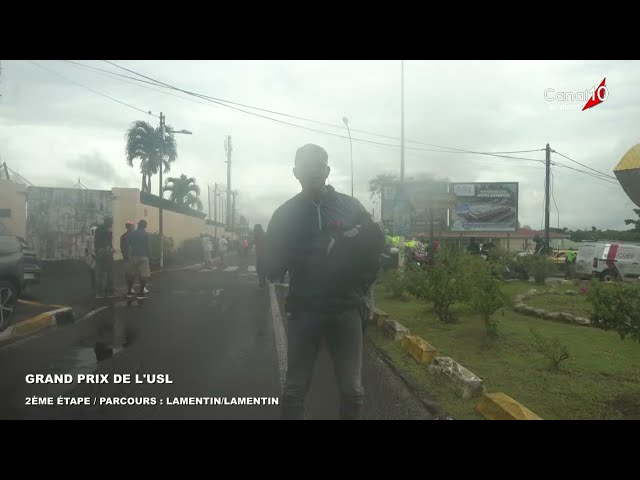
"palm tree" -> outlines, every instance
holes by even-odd
[[[148,193],[151,193],[151,176],[157,174],[160,164],[161,133],[159,127],[155,128],[146,121],[135,121],[127,131],[125,135],[126,143],[125,151],[127,164],[132,167],[135,159],[140,159],[140,170],[142,174],[142,181],[141,190]],[[163,173],[170,172],[170,164],[177,159],[177,146],[174,138],[170,135],[165,134],[164,149],[164,158],[162,162],[164,168]],[[166,126],[166,130],[171,130],[170,126]]]
[[[196,183],[195,177],[187,177],[183,174],[179,177],[168,177],[163,190],[171,192],[169,199],[179,205],[186,206],[191,208],[195,206],[201,212],[203,208],[203,205],[199,198],[200,192],[200,188]]]

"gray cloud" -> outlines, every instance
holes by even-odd
[[[105,156],[98,152],[93,152],[89,154],[81,154],[78,158],[68,161],[66,166],[73,170],[81,180],[85,177],[83,184],[88,183],[97,183],[106,187],[117,186],[124,186],[128,184],[129,180],[120,175],[116,170],[113,164],[109,162]]]
[[[193,131],[193,136],[176,136],[180,156],[169,174],[194,176],[202,187],[226,182],[224,136],[233,136],[232,186],[240,192],[238,207],[253,221],[267,222],[275,208],[300,189],[291,172],[295,150],[304,143],[318,143],[328,150],[332,173],[329,180],[339,190],[349,194],[351,186],[349,140],[276,123],[204,101],[177,98],[60,61],[38,61],[42,65],[83,85],[143,110],[136,111],[22,61],[4,61],[0,103],[0,157],[35,184],[73,186],[80,175],[87,187],[140,186],[138,167],[127,167],[124,157],[124,133],[132,121],[143,119],[155,125],[159,121],[143,112],[166,113],[168,125]],[[456,181],[517,181],[520,185],[520,222],[539,228],[543,209],[544,165],[534,162],[467,153],[436,152],[437,147],[412,143],[407,140],[477,151],[503,151],[541,149],[547,144],[574,160],[610,175],[622,155],[639,140],[640,111],[635,86],[640,75],[639,61],[405,61],[405,175],[430,174]],[[400,173],[400,151],[397,140],[360,133],[353,130],[373,131],[393,137],[400,137],[400,61],[154,61],[117,61],[123,66],[177,86],[221,98],[334,124],[337,128],[262,112],[256,113],[346,137],[341,117],[348,116],[353,138],[397,145],[385,146],[353,141],[354,192],[370,211],[373,206],[368,194],[368,181],[380,172]],[[553,153],[554,191],[551,224],[579,228],[589,225],[624,229],[633,207],[619,185],[606,183],[560,165],[585,168]],[[556,103],[544,100],[545,88],[578,93],[598,85],[605,76],[611,94],[605,103],[586,111],[553,109]],[[544,151],[513,155],[544,161]],[[98,60],[83,63],[124,73]],[[151,187],[157,192],[157,176]]]

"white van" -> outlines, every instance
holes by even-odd
[[[583,243],[579,245],[575,264],[577,277],[591,277],[595,274],[599,274],[602,272],[598,270],[598,263],[597,259],[601,257],[606,245],[607,244],[601,243]],[[606,263],[600,266],[606,267]]]
[[[595,270],[599,273],[601,278],[606,281],[613,281],[617,277],[625,281],[632,281],[640,279],[640,246],[631,244],[613,243],[607,243],[602,251],[594,262]]]

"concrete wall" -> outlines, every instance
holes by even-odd
[[[6,232],[26,238],[33,246],[40,258],[44,260],[83,259],[85,246],[90,227],[99,224],[106,216],[112,216],[114,221],[113,242],[116,252],[115,259],[121,259],[119,240],[125,230],[124,226],[128,219],[136,223],[142,218],[148,222],[148,232],[155,233],[159,230],[159,211],[157,207],[141,203],[140,190],[136,188],[114,188],[108,191],[67,188],[28,187],[6,181],[0,181],[0,232]],[[231,236],[222,226],[207,225],[204,218],[184,214],[164,209],[163,214],[164,235],[173,239],[176,249],[187,239],[198,237],[204,232],[216,237]]]
[[[136,225],[139,220],[143,219],[147,221],[147,232],[156,234],[159,230],[159,211],[157,207],[141,203],[140,198],[140,190],[136,188],[113,188],[114,244],[116,251],[116,259],[122,258],[119,246],[119,238],[125,231],[125,223],[129,220],[133,221]],[[195,237],[199,237],[201,233],[207,233],[219,237],[228,235],[224,228],[206,224],[205,219],[163,209],[163,225],[164,235],[173,239],[175,247],[179,248],[184,241]]]
[[[28,215],[27,220],[27,238],[41,259],[45,260],[84,259],[84,250],[90,227],[102,221],[104,217],[112,215],[112,193],[108,191],[66,188],[28,187],[27,192]]]
[[[0,180],[0,233],[6,233],[26,238],[27,224],[26,198],[27,192],[27,185],[14,183],[4,180]]]

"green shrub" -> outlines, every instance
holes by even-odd
[[[469,281],[470,293],[468,302],[476,312],[480,314],[484,322],[487,335],[490,339],[498,337],[498,324],[497,320],[491,318],[496,311],[508,304],[509,298],[501,289],[501,282],[495,275],[495,265],[476,257],[471,257],[466,260],[467,262],[466,270]]]
[[[562,362],[570,358],[568,347],[565,345],[561,344],[559,340],[545,337],[537,331],[533,329],[529,329],[533,338],[534,348],[546,358],[550,363],[550,369],[559,370],[561,362]]]
[[[455,303],[468,301],[470,288],[469,270],[468,266],[472,256],[462,250],[449,248],[444,248],[439,250],[435,257],[435,265],[429,267],[426,271],[423,286],[423,298],[432,303],[436,314],[441,321],[448,323],[456,322],[451,307]]]
[[[385,278],[385,288],[392,297],[397,298],[401,298],[407,290],[407,281],[405,277],[405,273],[400,268],[389,273]]]
[[[149,234],[150,263],[157,265],[160,261],[160,235],[157,233]],[[171,237],[164,236],[164,263],[168,264],[174,261],[176,252],[173,238]]]
[[[593,307],[592,324],[607,330],[615,329],[623,341],[628,335],[633,340],[640,343],[640,285],[628,283],[610,283],[593,280],[586,297]]]

